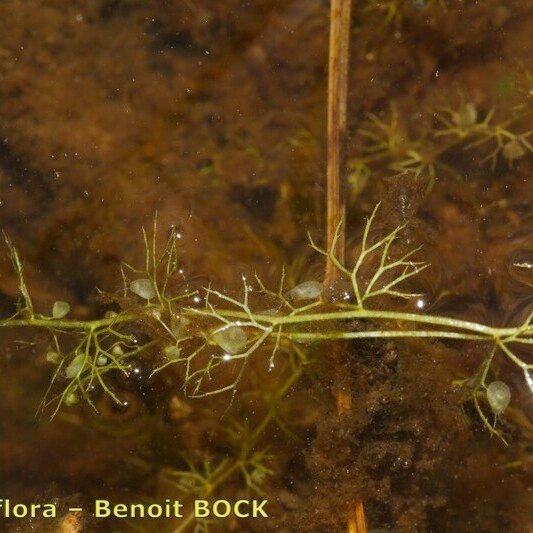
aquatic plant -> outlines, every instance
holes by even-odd
[[[368,123],[358,131],[362,141],[361,155],[351,159],[349,180],[353,187],[358,188],[361,180],[367,181],[371,174],[390,171],[402,174],[409,173],[413,178],[426,180],[430,189],[438,177],[447,176],[457,179],[462,179],[458,171],[447,163],[445,156],[454,150],[469,151],[478,150],[480,154],[479,160],[481,164],[488,163],[490,170],[494,171],[497,161],[501,160],[511,167],[517,160],[533,152],[533,147],[529,141],[532,130],[519,131],[518,123],[531,113],[522,105],[509,111],[510,116],[504,120],[495,121],[496,109],[491,109],[482,119],[476,107],[472,102],[462,101],[457,108],[447,107],[432,113],[437,125],[423,131],[419,137],[413,138],[403,123],[395,105],[391,105],[389,119],[383,119],[372,113],[367,116]]]
[[[156,255],[154,240],[149,247],[147,236],[143,229],[146,252],[146,262],[143,270],[138,270],[128,265],[123,265],[124,296],[131,294],[139,295],[144,302],[116,312],[110,310],[102,318],[82,321],[65,317],[70,309],[68,302],[55,302],[51,316],[36,313],[25,281],[23,267],[17,251],[6,235],[5,240],[13,266],[18,278],[21,296],[14,314],[6,319],[0,321],[0,327],[33,327],[45,329],[50,335],[50,342],[45,359],[56,367],[49,387],[40,406],[41,411],[52,406],[52,418],[56,415],[62,404],[73,405],[84,399],[96,410],[91,397],[98,386],[120,406],[122,402],[104,377],[112,371],[128,375],[132,369],[127,360],[141,355],[157,345],[165,335],[175,339],[172,329],[161,318],[161,312],[171,312],[176,301],[191,295],[185,294],[171,296],[167,294],[167,284],[178,271],[174,229],[165,248],[160,255]],[[158,332],[155,339],[141,344],[133,332],[124,330],[126,325],[135,321]],[[140,280],[129,282],[126,271],[143,274]],[[62,382],[59,393],[54,394],[54,387],[58,381]],[[164,276],[160,283],[159,274]]]
[[[445,10],[447,6],[446,4],[446,0],[368,0],[364,10],[379,13],[383,20],[383,25],[388,25],[394,22],[397,26],[402,23],[404,9],[409,6],[417,10],[423,10],[434,4],[438,4],[441,9]]]
[[[510,403],[511,397],[511,391],[507,384],[498,380],[487,383],[492,361],[497,350],[495,345],[488,358],[483,362],[478,373],[474,376],[466,380],[461,380],[456,383],[470,390],[468,397],[472,399],[476,410],[479,416],[488,430],[493,434],[500,438],[502,442],[507,443],[501,432],[496,430],[496,424],[498,417],[504,413]],[[490,423],[488,416],[482,407],[481,402],[487,403],[494,417],[494,424]],[[525,371],[525,377],[530,389],[533,390],[533,384],[529,371]]]
[[[265,430],[274,423],[281,424],[278,411],[283,399],[302,373],[302,368],[296,359],[292,359],[285,370],[286,377],[277,388],[269,395],[266,414],[253,429],[246,424],[233,420],[225,426],[226,440],[229,440],[232,451],[229,457],[217,460],[207,456],[197,458],[183,457],[183,468],[166,467],[160,473],[160,482],[167,495],[170,490],[176,492],[179,498],[208,499],[218,492],[222,486],[239,478],[244,486],[249,492],[264,496],[263,487],[267,479],[274,473],[269,464],[273,461],[268,449],[258,446]],[[196,524],[195,531],[209,531],[210,519],[198,518],[193,511],[187,513],[176,530],[178,532],[185,531],[192,523]]]
[[[442,113],[435,115],[444,127],[435,133],[435,137],[446,136],[451,137],[458,141],[468,141],[464,146],[465,150],[488,145],[489,154],[482,158],[481,163],[489,162],[493,170],[500,155],[510,166],[516,160],[533,151],[533,147],[527,138],[532,134],[533,130],[518,133],[514,133],[510,128],[512,124],[527,113],[523,106],[519,106],[514,112],[510,118],[500,122],[494,122],[495,109],[491,109],[482,120],[478,120],[476,108],[472,103],[462,104],[458,111],[448,108],[444,109]]]
[[[371,231],[379,206],[376,207],[366,223],[357,257],[349,267],[335,255],[335,238],[330,250],[323,250],[311,240],[311,247],[329,259],[348,284],[344,293],[333,301],[325,301],[320,292],[314,292],[312,300],[293,299],[295,288],[286,288],[283,272],[277,290],[268,290],[258,277],[253,284],[243,277],[242,297],[236,298],[207,286],[202,294],[188,292],[173,294],[169,287],[179,270],[175,234],[173,230],[162,254],[157,254],[154,235],[150,245],[145,232],[146,261],[143,269],[124,267],[124,297],[141,298],[140,302],[95,320],[48,317],[36,314],[24,280],[22,264],[14,246],[7,240],[12,261],[18,276],[22,299],[14,315],[0,322],[0,327],[38,327],[50,332],[51,346],[47,358],[56,368],[41,408],[53,405],[52,417],[63,404],[72,404],[82,399],[94,406],[90,395],[98,385],[120,405],[121,401],[105,378],[110,371],[129,374],[128,358],[150,353],[154,364],[154,374],[172,365],[181,365],[183,372],[183,389],[191,397],[204,397],[228,392],[232,399],[237,392],[244,372],[252,357],[263,357],[268,365],[274,367],[277,358],[287,354],[305,363],[307,346],[312,343],[340,340],[401,338],[470,340],[487,343],[490,354],[486,360],[483,377],[476,385],[472,398],[485,425],[495,434],[502,434],[489,423],[479,406],[477,393],[487,388],[485,382],[497,354],[507,359],[521,371],[529,388],[533,391],[533,379],[530,373],[533,367],[517,355],[515,347],[524,344],[533,344],[533,314],[519,326],[495,327],[450,317],[414,312],[396,311],[388,306],[396,300],[422,297],[408,288],[408,281],[429,265],[413,260],[418,248],[396,256],[396,245],[404,227],[400,226],[378,240],[371,239]],[[150,282],[153,289],[139,297],[126,275],[127,270]],[[223,383],[215,376],[216,370],[230,363],[236,369],[229,382]],[[269,310],[254,311],[251,300],[253,295],[255,299],[269,302]],[[364,321],[376,327],[353,330],[353,321]],[[56,385],[62,392],[51,395]]]
[[[207,295],[216,297],[224,306],[232,305],[234,309],[215,307],[209,299],[206,309],[188,309],[188,313],[211,318],[221,323],[224,328],[237,324],[244,326],[250,330],[250,340],[247,349],[231,358],[244,364],[262,345],[268,345],[271,365],[281,346],[336,340],[345,340],[371,338],[423,338],[485,341],[494,348],[486,363],[486,373],[490,370],[496,351],[506,357],[523,372],[527,384],[533,391],[533,384],[530,372],[533,366],[520,359],[512,349],[516,345],[533,343],[533,315],[528,317],[524,323],[515,327],[499,328],[453,318],[419,313],[408,313],[373,307],[372,303],[383,297],[408,299],[421,296],[404,289],[404,283],[428,266],[411,259],[416,249],[410,251],[396,259],[391,259],[392,248],[403,227],[399,227],[375,242],[370,242],[369,233],[378,208],[376,208],[368,220],[364,230],[360,252],[353,265],[349,267],[339,261],[333,253],[322,250],[313,243],[313,247],[322,254],[329,256],[352,286],[338,302],[326,302],[319,299],[300,307],[296,307],[284,297],[283,279],[277,292],[267,291],[259,281],[259,290],[277,298],[276,313],[253,313],[248,304],[249,287],[244,289],[244,299],[238,301],[220,292],[209,289]],[[345,323],[355,320],[364,320],[386,324],[373,330],[355,331],[346,330]],[[375,260],[376,254],[379,258],[377,266],[369,275],[361,276],[362,267],[371,259]],[[223,389],[202,392],[201,394],[213,394],[237,388],[240,376],[234,382]],[[204,380],[196,375],[189,375],[190,379],[194,380],[199,392]],[[328,324],[316,330],[310,330],[311,325],[316,328],[318,324]],[[413,325],[423,325],[423,329],[415,329]]]

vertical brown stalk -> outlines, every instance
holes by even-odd
[[[349,47],[351,12],[351,0],[331,0],[329,53],[327,139],[327,229],[326,238],[328,250],[332,250],[335,237],[337,237],[336,247],[333,251],[340,261],[344,263],[345,247],[345,230],[343,225],[345,214],[344,186],[346,174],[347,110]],[[354,502],[353,511],[348,515],[347,533],[366,533],[367,530],[363,502]],[[341,386],[336,394],[338,416],[351,410],[351,394]],[[338,278],[340,274],[328,257],[324,281],[325,288],[331,286]],[[342,354],[337,344],[335,352],[340,384],[346,381],[342,379],[343,366],[341,359]]]
[[[344,218],[345,213],[344,188],[346,165],[345,159],[347,127],[347,102],[349,46],[351,11],[351,0],[331,0],[329,56],[328,87],[327,148],[327,250],[331,249],[337,227]],[[338,278],[338,272],[328,258],[326,269],[325,282],[327,287]],[[344,227],[341,227],[335,253],[342,262],[344,258]]]

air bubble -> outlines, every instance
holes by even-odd
[[[529,249],[522,249],[515,251],[509,259],[509,264],[508,268],[511,276],[514,280],[529,286],[533,285],[533,250],[528,248]]]

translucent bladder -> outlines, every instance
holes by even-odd
[[[511,391],[507,384],[501,381],[494,381],[487,386],[487,400],[493,412],[496,416],[501,415],[509,405],[511,397]]]

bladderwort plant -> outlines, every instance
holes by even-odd
[[[305,364],[307,347],[315,343],[363,339],[422,339],[472,341],[486,344],[488,352],[482,377],[476,382],[472,396],[482,421],[490,431],[503,439],[501,431],[491,424],[483,411],[492,405],[486,394],[486,380],[497,357],[506,358],[522,372],[527,386],[533,391],[532,364],[521,359],[515,347],[533,344],[533,313],[520,326],[496,327],[474,322],[419,312],[404,312],[385,307],[382,303],[421,297],[406,288],[406,283],[429,265],[413,260],[418,248],[396,256],[396,247],[404,226],[399,226],[382,238],[372,239],[371,230],[379,208],[379,203],[366,222],[359,251],[353,263],[348,265],[340,261],[332,250],[323,250],[310,239],[313,249],[330,259],[346,280],[348,288],[341,299],[326,302],[320,283],[306,282],[296,290],[285,286],[283,273],[277,290],[268,290],[258,277],[252,285],[244,276],[242,294],[239,299],[207,286],[202,293],[177,291],[181,277],[178,259],[176,231],[172,232],[161,254],[157,252],[155,241],[156,225],[151,244],[145,232],[146,262],[141,270],[125,265],[123,269],[124,288],[121,300],[135,301],[96,320],[80,320],[36,314],[24,279],[22,263],[12,243],[6,239],[12,262],[17,273],[22,298],[14,315],[0,322],[0,327],[44,328],[50,335],[50,348],[47,358],[55,367],[49,388],[40,409],[51,407],[53,417],[63,404],[71,405],[83,399],[96,409],[91,397],[98,387],[120,405],[122,401],[106,379],[109,372],[130,373],[128,359],[145,355],[154,363],[154,373],[163,371],[170,366],[180,365],[183,389],[189,397],[199,398],[226,393],[232,398],[237,394],[244,374],[252,358],[262,358],[272,369],[280,357],[295,358],[299,365]],[[354,330],[353,322],[363,321],[375,327]],[[258,311],[255,304],[268,302],[268,307]]]
[[[491,109],[483,118],[474,104],[463,100],[457,108],[446,107],[435,112],[433,116],[437,124],[435,128],[430,128],[418,138],[412,138],[403,123],[395,106],[391,105],[390,118],[385,120],[372,113],[368,115],[368,126],[361,128],[359,132],[364,142],[361,155],[352,159],[349,163],[350,167],[349,179],[353,188],[358,191],[361,183],[365,183],[371,174],[385,168],[387,172],[408,173],[415,178],[425,178],[428,183],[428,189],[432,187],[438,176],[447,176],[460,180],[460,175],[454,168],[447,164],[444,156],[454,150],[469,151],[477,150],[481,151],[480,164],[487,164],[490,170],[494,171],[498,160],[503,160],[511,167],[519,159],[533,152],[533,147],[529,140],[533,130],[517,131],[519,122],[532,113],[523,105],[510,110],[510,116],[504,120],[496,120],[496,109]]]
[[[422,10],[434,5],[438,5],[442,10],[446,10],[447,7],[446,0],[368,0],[364,9],[367,11],[379,13],[383,18],[383,24],[388,25],[394,22],[397,26],[401,25],[403,18],[403,12],[408,6],[417,10]]]
[[[118,404],[123,404],[105,378],[111,372],[119,372],[128,375],[132,369],[127,360],[140,356],[157,346],[165,332],[172,334],[160,317],[161,310],[170,310],[177,300],[191,296],[187,293],[176,296],[167,296],[167,284],[178,271],[175,245],[168,245],[158,258],[155,254],[155,241],[149,246],[147,235],[143,229],[146,251],[146,263],[142,271],[145,277],[129,282],[127,276],[128,270],[134,274],[139,271],[127,265],[123,265],[122,272],[124,283],[123,298],[132,290],[145,296],[145,301],[140,305],[131,305],[117,312],[108,310],[103,318],[83,321],[67,318],[69,307],[65,302],[55,302],[50,316],[36,313],[24,276],[23,266],[17,251],[8,237],[4,235],[10,258],[17,275],[21,296],[14,314],[6,319],[0,321],[0,327],[24,327],[39,328],[48,332],[51,337],[45,359],[56,367],[38,411],[44,411],[51,408],[52,419],[63,405],[74,405],[83,399],[96,410],[92,398],[96,389],[100,388]],[[141,344],[129,326],[135,322],[142,327],[136,329],[137,333],[147,330],[155,331],[154,339]],[[161,284],[158,276],[162,272],[165,277]],[[164,332],[157,330],[163,328]]]
[[[197,458],[183,457],[183,468],[164,468],[159,475],[160,484],[167,495],[171,492],[183,500],[208,499],[220,492],[222,486],[239,479],[250,494],[265,496],[263,487],[267,479],[274,474],[271,466],[272,456],[268,447],[259,447],[261,438],[267,428],[276,423],[283,429],[284,425],[279,412],[282,401],[302,373],[302,368],[297,358],[290,357],[288,366],[284,369],[284,381],[266,398],[267,412],[257,425],[253,428],[234,420],[225,427],[226,437],[233,451],[231,455],[218,460],[208,456]],[[186,531],[194,522],[196,532],[208,532],[213,519],[197,517],[192,509],[184,517],[175,531],[176,533]]]

